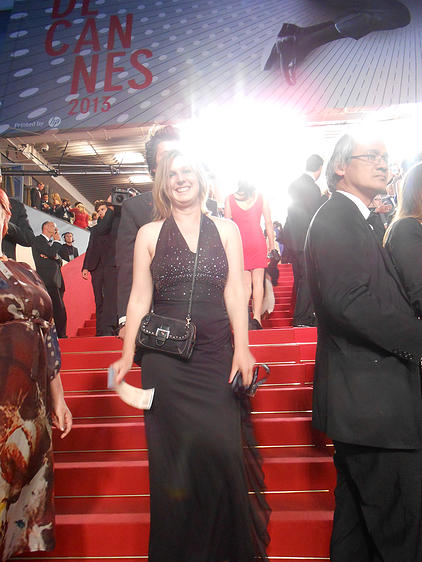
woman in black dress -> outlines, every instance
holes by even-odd
[[[403,186],[398,195],[398,204],[395,216],[385,235],[385,245],[388,250],[415,312],[418,317],[422,318],[422,186],[422,162],[412,167],[405,176]]]
[[[241,241],[237,227],[232,222],[205,215],[207,188],[202,172],[189,158],[174,150],[162,158],[157,169],[153,192],[157,220],[141,227],[135,244],[133,285],[127,311],[126,335],[121,359],[113,365],[118,383],[132,366],[136,335],[141,319],[150,309],[152,299],[157,314],[184,319],[187,313],[197,243],[199,248],[198,265],[191,317],[197,328],[197,338],[192,357],[186,362],[157,352],[145,352],[142,361],[142,381],[145,388],[156,388],[151,411],[145,412],[150,471],[151,517],[149,562],[248,562],[254,560],[267,560],[265,550],[268,539],[266,528],[269,512],[262,493],[262,477],[259,460],[253,449],[246,446],[241,418],[241,405],[229,384],[237,370],[241,370],[244,384],[250,384],[254,359],[248,349],[247,311],[243,291],[243,261]],[[249,497],[248,488],[256,493]],[[230,324],[233,330],[233,347]]]

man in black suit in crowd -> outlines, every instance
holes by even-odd
[[[90,237],[82,267],[82,275],[83,279],[88,280],[88,272],[90,272],[96,307],[96,336],[112,335],[107,332],[106,324],[104,321],[104,304],[105,292],[104,288],[105,282],[105,265],[107,254],[110,250],[108,247],[108,235],[97,231],[96,226],[101,223],[108,210],[106,201],[100,200],[95,203],[95,210],[98,215],[98,221],[96,225],[90,229]],[[116,303],[116,296],[113,301]]]
[[[420,562],[422,558],[421,540],[422,464],[422,406],[420,364],[422,352],[422,322],[416,318],[393,265],[368,220],[369,212],[368,206],[375,194],[385,191],[388,171],[388,157],[384,143],[377,140],[360,140],[345,134],[338,142],[327,167],[327,181],[333,195],[317,212],[310,225],[305,250],[309,281],[318,323],[318,333],[313,396],[313,425],[333,439],[335,450],[334,460],[337,471],[336,504],[331,542],[331,561],[336,562]]]
[[[8,229],[2,244],[3,253],[10,259],[16,260],[16,245],[30,247],[35,237],[34,233],[29,223],[25,207],[21,202],[9,196],[11,211],[11,217],[8,225]],[[0,189],[2,186],[2,175],[0,169]]]
[[[37,186],[31,188],[30,193],[31,203],[31,207],[40,210],[42,209],[42,196],[44,192],[44,184],[41,182],[37,182]]]
[[[118,269],[118,295],[119,337],[124,338],[124,328],[126,320],[126,311],[132,285],[134,245],[139,228],[152,220],[153,201],[151,192],[146,192],[124,201],[122,207],[120,225],[118,232],[116,247],[116,258]],[[158,130],[146,144],[146,157],[150,175],[154,177],[157,165],[163,153],[177,148],[180,139],[178,131],[170,125]]]
[[[284,229],[283,238],[293,269],[296,297],[296,302],[293,320],[293,326],[313,326],[315,322],[312,303],[306,278],[304,255],[304,248],[307,231],[313,215],[325,200],[322,196],[320,189],[316,183],[321,174],[323,160],[319,155],[315,154],[309,157],[306,162],[306,171],[288,187],[288,191],[291,201]]]
[[[42,224],[42,234],[35,237],[32,247],[32,252],[37,272],[44,283],[52,301],[53,307],[53,315],[57,331],[58,337],[63,338],[67,337],[66,332],[67,316],[63,298],[65,287],[61,271],[61,267],[62,261],[59,254],[61,248],[59,232],[54,222],[47,221]]]
[[[78,249],[73,245],[74,239],[72,232],[65,232],[62,236],[64,239],[65,243],[62,245],[59,253],[60,257],[68,262],[78,257],[79,255]]]

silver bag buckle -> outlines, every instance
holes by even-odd
[[[156,329],[156,334],[155,332],[156,338],[156,343],[159,347],[160,346],[164,345],[166,340],[169,338],[170,333],[170,329],[165,327],[161,327]]]

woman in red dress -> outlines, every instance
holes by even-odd
[[[86,212],[85,208],[81,202],[76,202],[74,208],[69,209],[70,212],[74,213],[75,219],[73,225],[86,229],[88,228],[88,222],[91,216]]]
[[[262,329],[261,323],[262,307],[264,292],[264,271],[268,264],[267,252],[274,249],[274,233],[270,210],[268,204],[260,193],[256,193],[255,187],[247,182],[239,182],[237,192],[229,196],[225,202],[225,217],[233,220],[239,228],[243,246],[244,262],[244,277],[248,303],[252,293],[252,306],[253,318],[249,326],[253,329]],[[269,242],[268,250],[266,242],[261,226],[261,218],[263,216]]]

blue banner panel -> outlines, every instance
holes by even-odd
[[[234,103],[240,99],[279,104],[297,111],[311,113],[340,108],[378,107],[422,101],[422,83],[416,79],[422,69],[420,42],[422,7],[416,0],[404,3],[393,0],[330,1],[310,0],[123,0],[49,0],[27,1],[15,0],[0,57],[0,135],[11,136],[55,130],[88,129],[140,124],[174,122],[194,116],[204,107]]]

